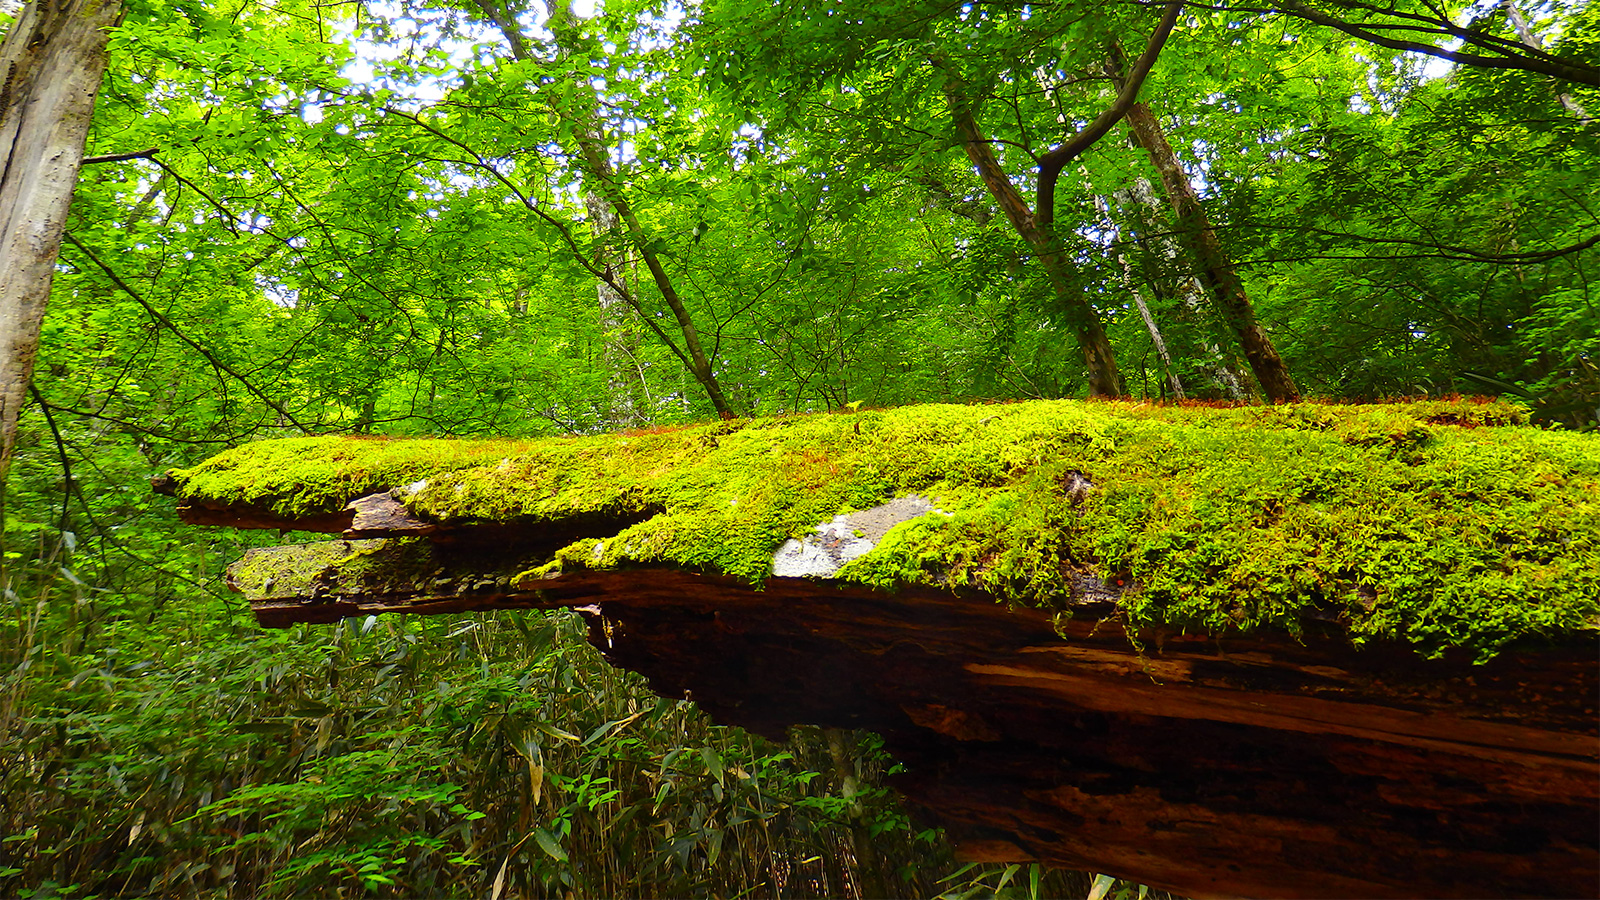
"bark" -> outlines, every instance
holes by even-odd
[[[1193,256],[1196,272],[1235,337],[1266,398],[1273,403],[1297,402],[1301,395],[1273,343],[1256,319],[1254,308],[1195,191],[1155,116],[1146,104],[1136,102],[1125,117],[1137,143],[1145,150],[1159,175],[1176,219],[1179,234]],[[1114,75],[1122,70],[1120,56],[1114,49],[1110,66]]]
[[[1494,35],[1458,26],[1446,18],[1434,18],[1396,13],[1404,23],[1374,21],[1369,26],[1343,20],[1314,9],[1299,0],[1278,0],[1276,6],[1282,12],[1317,24],[1336,29],[1364,41],[1390,49],[1429,55],[1458,64],[1493,69],[1529,71],[1578,84],[1600,87],[1600,68],[1578,60],[1560,58],[1530,47],[1525,53],[1516,43]],[[1463,52],[1459,49],[1447,49],[1427,43],[1387,35],[1408,32],[1432,35],[1449,42],[1459,42],[1460,48],[1471,47],[1498,54],[1494,56]],[[1364,8],[1376,11],[1382,11],[1370,6]]]
[[[706,392],[719,416],[727,420],[738,417],[726,399],[709,358],[705,352],[691,315],[660,260],[635,213],[613,178],[596,173],[595,178],[601,192],[611,204],[624,224],[633,246],[645,263],[663,299],[673,314],[684,341],[684,347],[691,362],[691,373]],[[598,145],[579,139],[589,172],[600,173],[605,156]]]
[[[105,67],[108,35],[122,15],[122,0],[36,0],[23,7],[0,46],[0,151],[5,154],[0,176],[0,492],[14,450],[18,415],[27,397],[42,324],[71,196],[82,160],[95,99]]]
[[[1123,270],[1125,283],[1161,361],[1166,383],[1174,398],[1180,400],[1186,399],[1186,393],[1170,352],[1165,337],[1150,308],[1127,252],[1114,245],[1110,251],[1117,259]],[[1096,197],[1097,205],[1105,216],[1112,233],[1120,236],[1121,230],[1110,217],[1110,204],[1103,198]]]
[[[1168,228],[1154,224],[1162,221],[1164,208],[1148,180],[1140,175],[1126,192],[1119,192],[1119,197],[1140,223],[1140,242],[1157,262],[1158,270],[1151,278],[1158,298],[1168,298],[1179,307],[1179,315],[1200,332],[1192,348],[1186,348],[1186,352],[1230,400],[1243,400],[1248,394],[1245,383],[1248,376],[1239,365],[1236,357],[1226,354],[1211,336],[1211,306],[1205,302],[1205,289],[1189,266],[1183,264],[1184,254],[1174,235],[1166,232],[1150,238],[1153,231],[1167,232]]]
[[[1430,619],[1479,637],[1498,635],[1521,606],[1555,599],[1529,587],[1533,570],[1586,571],[1593,475],[1504,407],[1434,401],[1401,406],[1207,411],[1054,402],[716,423],[659,435],[529,442],[319,440],[324,459],[310,458],[305,440],[254,443],[161,480],[186,521],[340,532],[345,539],[251,550],[228,573],[263,625],[275,627],[384,613],[437,614],[512,608],[577,608],[590,618],[590,641],[615,664],[644,674],[663,697],[692,697],[715,720],[781,738],[792,724],[875,731],[906,771],[893,784],[976,856],[1112,873],[1194,896],[1589,896],[1600,872],[1600,717],[1592,590],[1554,605],[1551,619],[1481,664],[1473,643],[1427,654],[1403,637]],[[1479,474],[1510,493],[1539,497],[1545,513],[1536,542],[1511,546],[1493,571],[1475,571],[1501,507],[1476,495],[1432,490],[1459,465],[1461,442],[1518,450]],[[1191,554],[1134,575],[1115,557],[1097,563],[1075,548],[1100,544],[1095,534],[1158,549],[1171,535],[1203,547],[1220,532],[1250,548],[1236,566]],[[881,472],[938,473],[971,511],[971,521],[943,527],[933,501],[885,485]],[[1150,590],[1230,599],[1136,627],[1127,613]],[[1252,557],[1277,553],[1307,593],[1275,596]],[[1151,510],[1204,510],[1243,501],[1236,511],[1189,519],[1181,531],[1147,531]],[[1042,512],[974,554],[970,536],[1016,519],[991,499]],[[1297,610],[1277,627],[1251,622],[1245,606],[1261,601]],[[799,531],[848,497],[886,500]],[[1414,523],[1376,538],[1364,522],[1376,515]],[[1497,598],[1498,607],[1436,599],[1461,590]],[[849,581],[853,559],[893,591]],[[1401,626],[1381,637],[1370,629],[1374,611]],[[849,765],[837,764],[842,797],[852,796]],[[1280,543],[1310,522],[1315,541]],[[1306,468],[1276,481],[1290,455]],[[1026,600],[1008,591],[1037,576]],[[1091,449],[1089,433],[1115,436]]]
[[[596,265],[611,276],[597,283],[597,295],[603,339],[603,360],[607,373],[610,425],[615,428],[631,428],[646,424],[648,419],[640,404],[648,402],[648,388],[639,364],[639,339],[627,293],[629,286],[624,270],[627,256],[602,243],[595,260]],[[619,231],[620,223],[615,209],[595,191],[587,190],[584,197],[594,236],[602,242]]]
[[[825,580],[773,576],[759,589],[737,579],[656,567],[532,577],[498,534],[453,550],[411,541],[344,541],[253,550],[229,572],[263,624],[276,627],[394,611],[429,614],[504,608],[577,608],[590,619],[590,640],[613,664],[642,673],[663,697],[691,696],[715,720],[782,740],[792,724],[876,731],[907,771],[892,782],[934,822],[945,826],[966,859],[1044,864],[1109,873],[1191,896],[1352,897],[1588,896],[1596,883],[1600,770],[1595,733],[1600,675],[1590,637],[1506,654],[1479,666],[1467,658],[1424,659],[1405,647],[1369,643],[1358,651],[1336,630],[1231,635],[1131,633],[1110,612],[1115,593],[1077,598],[1066,616],[1007,606],[984,594],[909,587],[891,593]]]
[[[1003,169],[977,125],[965,87],[958,78],[950,76],[945,89],[948,106],[965,152],[991,195],[1015,230],[1032,248],[1046,272],[1058,301],[1076,334],[1089,377],[1090,394],[1097,397],[1118,398],[1126,395],[1126,388],[1103,325],[1098,315],[1074,283],[1072,264],[1067,260],[1049,227],[1040,223]]]
[[[1175,367],[1165,339],[1151,311],[1125,254],[1118,253],[1124,272],[1125,281],[1163,367],[1169,388],[1174,398],[1180,400],[1186,399],[1184,387]]]
[[[1173,28],[1183,5],[1180,0],[1167,3],[1163,17],[1147,43],[1146,48],[1118,85],[1118,95],[1112,105],[1073,138],[1047,152],[1039,158],[1038,209],[1039,220],[1047,227],[1053,222],[1055,188],[1059,174],[1067,164],[1089,149],[1124,117],[1136,101],[1138,92],[1153,66]]]
[[[1078,337],[1088,372],[1091,397],[1120,398],[1128,394],[1101,321],[1073,282],[1071,269],[1052,228],[1056,184],[1062,168],[1093,146],[1120,121],[1129,110],[1171,32],[1183,5],[1181,0],[1173,0],[1165,5],[1163,16],[1148,41],[1145,49],[1121,84],[1114,103],[1075,136],[1043,154],[1038,160],[1037,210],[1031,210],[999,164],[977,124],[967,88],[942,59],[934,59],[935,66],[946,72],[945,93],[958,135],[969,158],[988,189],[1012,225],[1036,252]]]

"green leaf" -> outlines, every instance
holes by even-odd
[[[582,744],[582,739],[577,735],[546,722],[540,722],[535,724],[536,728],[548,735],[555,738],[572,742]]]
[[[549,856],[559,862],[565,862],[569,858],[566,852],[561,846],[558,839],[542,828],[535,828],[534,833],[535,841]]]
[[[708,773],[712,775],[718,785],[725,786],[725,772],[722,757],[713,747],[706,745],[701,748],[701,756],[707,768]]]

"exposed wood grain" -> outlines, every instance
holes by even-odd
[[[350,524],[342,533],[347,537],[356,538],[386,536],[407,536],[428,534],[440,529],[437,523],[426,521],[415,516],[390,492],[382,492],[353,500],[345,508],[353,514]]]
[[[1034,609],[1009,609],[984,595],[917,589],[891,593],[798,578],[771,578],[758,590],[739,580],[668,569],[578,572],[552,577],[518,576],[538,554],[526,546],[476,556],[459,533],[455,543],[358,541],[263,550],[236,580],[266,625],[392,611],[427,613],[510,607],[574,607],[590,618],[590,640],[615,664],[641,672],[663,697],[691,697],[716,720],[779,738],[795,723],[875,729],[907,770],[894,784],[933,821],[949,827],[969,859],[1043,862],[1116,874],[1194,896],[1351,897],[1589,896],[1600,881],[1600,677],[1593,640],[1514,648],[1482,666],[1464,658],[1425,659],[1403,646],[1354,647],[1341,633],[1221,635],[1126,634],[1108,604],[1087,605],[1065,620]],[[346,568],[356,550],[370,554],[363,566]],[[263,572],[296,572],[267,586]]]

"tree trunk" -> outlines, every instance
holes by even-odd
[[[1198,276],[1235,337],[1266,398],[1274,403],[1299,401],[1299,391],[1272,342],[1256,320],[1255,311],[1195,191],[1158,122],[1146,103],[1134,103],[1125,116],[1135,141],[1144,149],[1157,171],[1177,221],[1178,234],[1190,250]],[[1116,84],[1122,84],[1126,67],[1120,47],[1112,45],[1106,68]]]
[[[1600,673],[1592,616],[1600,585],[1585,581],[1560,598],[1543,589],[1548,572],[1592,572],[1593,465],[1503,405],[1436,402],[1315,409],[1320,428],[1277,410],[1138,409],[1122,404],[946,405],[691,427],[651,438],[594,438],[577,454],[569,441],[301,440],[257,442],[157,480],[188,523],[330,531],[342,539],[251,550],[228,574],[266,627],[366,617],[564,606],[585,612],[593,645],[669,699],[689,696],[712,718],[782,740],[792,724],[875,731],[905,768],[888,780],[954,828],[973,856],[1111,873],[1193,896],[1592,897],[1600,878]],[[982,542],[950,541],[932,502],[886,482],[883,473],[938,473],[971,514],[962,525]],[[1541,521],[1483,560],[1507,529],[1501,495],[1538,498]],[[1495,496],[1441,488],[1475,449],[1473,483],[1496,485]],[[1132,606],[1149,585],[1191,604]],[[850,578],[849,560],[872,565],[872,588]],[[1238,550],[1223,559],[1206,548],[1218,536]],[[1096,554],[1111,533],[1126,550]],[[835,765],[846,802],[850,766]],[[1007,568],[975,573],[976,556]],[[1376,534],[1375,519],[1405,523]]]
[[[1243,400],[1249,393],[1245,385],[1248,377],[1236,356],[1223,352],[1212,335],[1214,316],[1205,300],[1205,289],[1190,267],[1183,264],[1184,255],[1173,234],[1159,234],[1168,229],[1163,220],[1163,206],[1148,180],[1140,175],[1128,190],[1116,192],[1118,198],[1139,224],[1139,241],[1159,266],[1151,279],[1157,298],[1174,298],[1178,306],[1177,314],[1198,331],[1194,343],[1183,348],[1184,355],[1201,360],[1198,364],[1230,400]]]
[[[1150,336],[1154,347],[1162,363],[1168,386],[1176,400],[1187,399],[1184,388],[1163,335],[1147,303],[1131,265],[1125,254],[1118,252],[1117,256],[1122,265],[1126,284]]]
[[[638,359],[639,339],[632,317],[634,313],[627,296],[628,281],[622,270],[627,256],[603,245],[595,260],[596,266],[612,275],[611,280],[597,283],[597,296],[602,331],[603,361],[607,371],[609,425],[616,428],[631,428],[646,424],[649,418],[640,406],[648,401],[648,390]],[[594,236],[601,239],[619,232],[620,224],[615,209],[597,192],[586,189],[584,197]]]
[[[598,122],[598,101],[591,86],[584,81],[577,95],[585,108],[554,110],[572,124],[587,188],[600,196],[616,212],[634,249],[646,264],[658,289],[677,322],[685,347],[678,353],[707,394],[721,419],[737,418],[726,399],[712,365],[700,341],[697,328],[626,197],[617,184]],[[536,60],[513,14],[494,0],[477,0],[478,8],[505,37],[516,60]],[[549,26],[561,55],[573,53],[577,20],[565,0],[545,0]],[[618,292],[643,316],[637,297],[628,292]]]
[[[719,416],[724,419],[736,418],[725,397],[710,361],[703,349],[695,324],[625,195],[618,186],[598,124],[598,100],[590,89],[577,94],[589,101],[586,108],[562,113],[571,115],[585,173],[595,189],[612,207],[623,224],[634,248],[646,264],[659,291],[677,321],[691,365],[691,372],[706,392]],[[572,53],[577,19],[567,4],[570,0],[546,0],[550,28],[562,55]]]
[[[1543,51],[1543,41],[1531,28],[1513,0],[1504,0],[1503,5],[1506,11],[1508,19],[1519,39],[1524,45],[1536,51]],[[1559,103],[1578,120],[1581,125],[1589,125],[1594,119],[1587,111],[1570,93],[1558,90],[1556,96]]]
[[[1195,191],[1158,122],[1145,103],[1135,103],[1126,118],[1137,142],[1145,150],[1158,173],[1176,217],[1180,238],[1189,246],[1200,278],[1237,339],[1251,369],[1268,400],[1274,403],[1299,401],[1299,391],[1271,340],[1257,322],[1254,309],[1215,232]]]
[[[1111,234],[1118,236],[1109,249],[1123,269],[1125,283],[1150,337],[1154,348],[1162,364],[1165,380],[1174,398],[1180,400],[1186,399],[1186,393],[1176,368],[1166,340],[1149,306],[1128,254],[1121,246],[1122,230],[1111,214],[1111,203],[1103,197],[1096,197],[1096,205],[1105,217],[1105,223]]]
[[[588,169],[602,194],[611,204],[624,224],[635,249],[641,256],[664,300],[676,319],[690,362],[691,372],[706,392],[719,416],[725,420],[737,417],[727,402],[709,359],[700,341],[697,329],[687,308],[647,237],[631,206],[616,185],[615,179],[604,174],[609,168],[604,153],[597,144],[579,137],[579,143]]]
[[[1062,253],[1052,231],[1041,224],[1004,171],[978,127],[959,79],[952,78],[946,87],[946,98],[963,148],[989,192],[1018,233],[1035,251],[1049,278],[1057,298],[1076,333],[1088,372],[1091,397],[1118,398],[1126,396],[1126,389],[1100,318],[1073,282],[1071,264]]]
[[[18,415],[27,396],[42,323],[72,192],[78,176],[95,99],[106,64],[108,33],[122,15],[122,0],[36,0],[23,8],[0,46],[0,145],[5,157],[0,174],[0,499],[15,444]]]

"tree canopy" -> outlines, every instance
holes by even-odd
[[[1503,6],[1477,11],[1469,29],[1528,66],[1564,59],[1577,75],[1447,65],[1317,24],[1311,6],[1255,10],[1069,4],[721,4],[620,4],[585,18],[540,7],[374,7],[337,19],[318,7],[135,6],[111,41],[112,64],[91,137],[91,158],[154,148],[153,154],[86,167],[63,264],[46,389],[88,387],[80,333],[124,364],[162,373],[176,417],[232,434],[267,426],[460,434],[591,430],[612,424],[938,400],[1114,393],[1290,399],[1244,341],[1246,324],[1311,396],[1359,398],[1486,389],[1490,378],[1559,402],[1592,391],[1595,321],[1583,264],[1595,237],[1586,67],[1595,25],[1588,7],[1528,9],[1549,50],[1520,45]],[[1115,123],[1092,148],[1070,145],[1111,106],[1165,12],[1176,24],[1137,97],[1167,156],[1141,151],[1138,130]],[[117,336],[66,324],[81,306],[148,333]],[[1342,13],[1372,31],[1377,13],[1355,6]],[[1386,13],[1412,27],[1423,12],[1399,8]],[[603,286],[617,301],[582,301]]]
[[[1574,0],[1215,3],[785,0],[310,3],[305,0],[124,0],[106,59],[57,259],[32,371],[8,368],[5,416],[19,415],[4,504],[0,728],[5,735],[0,892],[219,893],[238,882],[271,893],[492,893],[731,894],[782,876],[787,891],[822,896],[900,882],[910,892],[1066,889],[1034,870],[960,869],[879,790],[871,736],[808,734],[787,748],[720,730],[597,665],[567,620],[506,613],[418,625],[383,622],[260,636],[217,578],[251,536],[203,534],[177,522],[144,480],[254,438],[317,435],[539,437],[916,403],[1099,397],[1220,404],[1503,394],[1545,427],[1592,431],[1600,421],[1600,302],[1593,287],[1600,212],[1600,7]],[[17,60],[33,46],[21,7],[0,19]],[[625,844],[647,862],[631,868],[598,848]],[[481,786],[519,783],[510,800]]]

